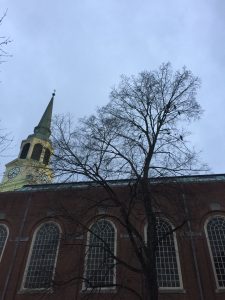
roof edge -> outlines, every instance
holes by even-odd
[[[191,183],[196,183],[215,182],[219,182],[224,181],[225,183],[225,174],[205,174],[203,175],[187,175],[179,176],[161,177],[153,178],[149,179],[152,184],[167,183],[184,183],[182,184]],[[101,186],[101,184],[96,182],[90,181],[82,181],[78,182],[70,182],[54,183],[48,184],[30,185],[26,185],[16,191],[42,191],[46,190],[65,189],[70,189],[88,187]],[[109,185],[122,186],[135,182],[135,180],[130,179],[121,179],[119,180],[108,180]]]

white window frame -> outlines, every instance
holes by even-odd
[[[179,252],[177,240],[175,231],[174,230],[173,235],[174,247],[175,249],[177,266],[178,270],[179,281],[180,285],[179,287],[160,287],[159,285],[159,291],[179,291],[183,290],[183,284],[181,268]],[[155,217],[166,222],[171,226],[172,230],[175,228],[174,226],[167,218],[163,217]],[[148,224],[146,223],[144,227],[144,237],[146,243],[147,241],[147,228]]]
[[[108,222],[113,226],[114,230],[115,237],[114,240],[114,256],[118,255],[117,254],[117,229],[115,225],[112,221],[107,218],[100,218],[102,219],[98,219],[92,223],[89,227],[87,234],[87,238],[86,239],[87,243],[85,247],[85,251],[84,268],[84,280],[82,283],[82,292],[98,292],[114,291],[116,288],[116,286],[110,287],[104,287],[96,288],[86,287],[86,283],[85,281],[87,270],[88,250],[89,250],[90,242],[90,237],[92,233],[91,231],[91,227],[96,223],[99,221],[103,220]],[[113,270],[114,268],[113,277],[113,283],[115,286],[116,282],[116,259],[114,259],[113,261],[114,263],[114,265]]]
[[[209,238],[208,233],[207,226],[210,221],[215,218],[220,217],[218,218],[223,218],[225,222],[225,216],[221,214],[217,214],[215,215],[211,215],[210,218],[209,216],[205,222],[204,227],[207,243],[209,251],[210,258],[213,271],[216,284],[217,291],[218,290],[224,291],[225,290],[225,286],[223,287],[219,286],[217,274],[215,266],[214,258],[213,255]],[[225,249],[224,250],[225,252]]]
[[[53,266],[52,278],[53,280],[55,273],[58,256],[59,249],[60,243],[60,238],[62,234],[62,231],[60,226],[57,222],[53,221],[48,221],[40,224],[39,225],[35,230],[33,234],[32,241],[30,247],[28,256],[25,269],[21,286],[20,292],[29,292],[34,293],[48,291],[52,291],[52,287],[46,288],[26,288],[24,287],[26,280],[28,270],[31,259],[34,244],[36,239],[37,233],[42,226],[49,223],[53,224],[57,226],[59,230],[59,240],[56,251],[54,267]]]
[[[2,251],[0,255],[0,262],[1,262],[3,255],[7,242],[9,235],[9,230],[7,225],[3,223],[0,223],[0,226],[3,226],[6,230],[7,233],[3,248],[2,247]]]

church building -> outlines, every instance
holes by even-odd
[[[140,266],[133,251],[127,230],[120,221],[121,207],[104,203],[107,195],[103,187],[91,182],[82,182],[54,183],[50,159],[54,151],[51,141],[51,123],[54,97],[54,93],[38,125],[34,128],[34,132],[22,141],[18,157],[6,164],[4,174],[0,188],[0,300],[27,300],[32,299],[77,300],[86,299],[113,300],[117,299],[126,300],[146,299],[146,291]],[[155,209],[157,217],[157,230],[160,241],[156,256],[156,263],[159,291],[159,300],[220,300],[225,299],[225,173],[216,175],[203,175],[157,178],[151,181],[152,189],[157,198]],[[138,202],[132,212],[132,221],[139,234],[145,239],[147,226],[142,208]],[[126,180],[111,180],[109,184],[114,193],[126,203],[130,192],[130,182]]]

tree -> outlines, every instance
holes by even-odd
[[[110,102],[105,106],[97,110],[96,114],[81,120],[74,129],[71,119],[64,116],[59,116],[55,119],[53,141],[55,151],[53,161],[53,165],[56,175],[68,179],[78,178],[82,180],[85,178],[102,186],[108,196],[106,200],[120,209],[119,221],[126,230],[133,251],[139,264],[139,269],[127,264],[127,268],[134,272],[140,272],[144,279],[146,292],[144,298],[150,300],[158,299],[156,260],[157,247],[161,238],[157,234],[157,217],[154,209],[156,203],[151,183],[154,178],[192,174],[206,168],[198,162],[198,154],[189,146],[187,124],[191,121],[198,119],[203,111],[196,100],[196,93],[200,84],[199,79],[184,67],[181,71],[172,72],[171,64],[161,64],[159,70],[142,72],[136,76],[122,76],[120,84],[110,92]],[[140,202],[148,225],[146,234],[147,238],[146,242],[136,227],[134,221],[135,212]],[[112,179],[123,180],[125,178],[130,191],[128,201],[121,200],[110,183]],[[126,264],[125,262],[116,257],[118,263]],[[166,234],[171,234],[175,229]],[[184,220],[178,227],[184,224]]]
[[[1,128],[0,129],[0,155],[7,149],[11,142],[11,139],[9,138],[9,134],[5,132],[5,130]]]
[[[8,52],[7,53],[6,48],[11,41],[11,39],[10,38],[3,35],[4,36],[0,36],[0,64],[4,62],[5,62],[5,58],[10,56],[9,55]],[[1,127],[0,129],[0,154],[9,146],[10,140],[9,136]],[[6,17],[7,11],[6,11],[0,19],[0,26],[1,26],[5,17]]]
[[[3,35],[4,36],[0,36],[0,64],[4,62],[5,62],[5,58],[8,57],[9,57],[9,55],[6,49],[6,47],[7,47],[10,42],[11,44],[11,40],[10,38]],[[3,23],[3,21],[7,14],[7,10],[0,19],[0,27]]]

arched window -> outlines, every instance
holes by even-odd
[[[225,218],[221,216],[215,216],[208,221],[206,225],[206,232],[208,239],[208,244],[214,270],[216,279],[217,287],[220,288],[225,288]]]
[[[49,149],[46,149],[45,152],[43,162],[45,165],[48,165],[51,153]]]
[[[157,218],[157,225],[158,245],[156,255],[156,266],[157,270],[158,284],[160,288],[182,288],[181,279],[180,268],[175,233],[172,232],[173,229],[170,223],[166,220],[161,218]]]
[[[0,224],[0,261],[1,259],[3,254],[7,239],[8,235],[8,227],[7,229],[6,225],[2,224]]]
[[[39,161],[40,159],[43,147],[41,144],[35,144],[33,150],[31,157],[33,159]]]
[[[172,231],[173,229],[172,225],[166,220],[158,217],[156,220],[156,226],[158,241],[157,249],[156,254],[156,265],[157,273],[158,285],[160,289],[177,289],[183,287],[180,266],[178,250],[175,232]],[[145,240],[147,237],[147,225],[145,228]]]
[[[40,226],[36,231],[33,238],[28,260],[25,273],[23,287],[25,289],[45,289],[51,287],[54,274],[60,238],[60,231],[59,226],[55,223],[51,222],[47,222]]]
[[[20,157],[21,159],[25,159],[26,158],[30,147],[30,143],[26,143],[23,147],[22,151],[21,152]]]
[[[114,225],[110,221],[103,219],[101,219],[91,226],[90,230],[88,234],[88,244],[86,262],[85,276],[85,281],[84,288],[104,288],[111,287],[115,282],[115,263],[114,258],[115,252],[116,234]]]

